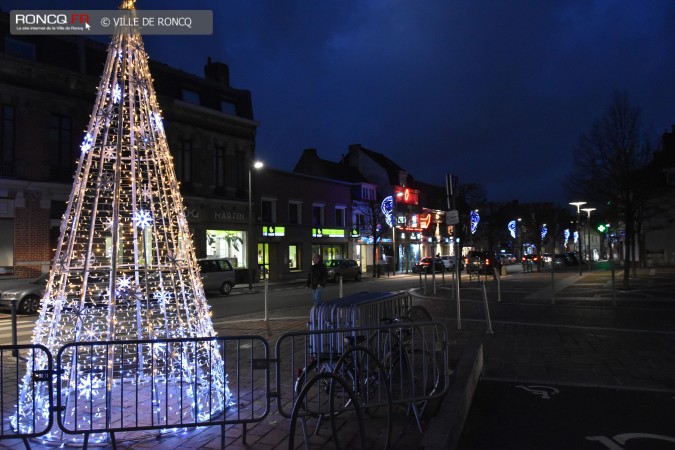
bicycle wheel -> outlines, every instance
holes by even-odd
[[[320,360],[315,360],[301,372],[296,380],[294,391],[296,405],[293,407],[298,409],[298,413],[300,417],[305,417],[322,418],[329,415],[332,409],[334,415],[338,415],[349,407],[349,397],[348,393],[344,391],[342,384],[333,385],[331,393],[330,378],[326,377],[319,377],[313,385],[307,389],[305,395],[301,397],[300,394],[305,388],[308,381],[317,375],[328,373],[332,373],[336,362],[332,357],[324,361]],[[329,402],[332,394],[334,401],[333,408],[331,408]],[[321,424],[319,420],[316,429]]]
[[[427,399],[435,394],[440,386],[442,357],[437,357],[437,349],[441,344],[437,329],[431,323],[433,319],[427,310],[421,306],[414,306],[409,310],[408,317],[413,324],[411,328],[409,338],[404,343],[406,359],[411,368],[410,386],[412,390],[411,395],[418,400],[418,407],[423,410]],[[414,323],[428,322],[423,325],[414,325]]]
[[[392,398],[387,374],[384,367],[372,351],[362,346],[348,348],[337,362],[333,372],[346,381],[360,407],[372,418],[378,418],[385,422],[386,429],[385,440],[383,448],[389,448],[392,430]],[[381,437],[378,432],[367,436],[368,448],[373,448],[382,444]],[[349,404],[341,399],[336,398],[340,403]],[[373,428],[379,430],[381,426]]]
[[[381,365],[386,375],[393,401],[396,402],[404,398],[406,390],[404,380],[409,369],[409,366],[405,360],[404,355],[404,351],[401,345],[401,337],[409,332],[406,326],[401,328],[391,327],[375,331],[369,339],[369,343],[368,347],[377,358]]]
[[[358,346],[347,350],[337,362],[334,372],[350,382],[351,386],[362,406],[366,407],[366,411],[385,405],[391,404],[390,388],[387,375],[385,368],[374,353],[366,347]]]

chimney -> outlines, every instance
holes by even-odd
[[[231,86],[229,85],[229,68],[226,64],[219,62],[213,62],[211,57],[208,57],[207,63],[204,68],[204,74],[206,79],[220,83],[227,87]]]

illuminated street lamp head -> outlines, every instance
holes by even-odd
[[[576,206],[577,209],[577,213],[579,213],[580,209],[580,207],[586,204],[588,202],[570,202],[569,204],[573,206]]]
[[[582,208],[581,210],[587,213],[588,215],[589,218],[590,216],[592,211],[596,210],[596,208]]]
[[[255,169],[259,169],[263,167],[264,166],[263,162],[259,161],[255,161],[253,165],[254,170]]]

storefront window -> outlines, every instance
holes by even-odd
[[[223,230],[206,230],[206,239],[207,243],[206,248],[208,257],[227,258],[234,267],[247,267],[246,249],[247,247],[247,237],[246,232],[241,231]]]
[[[289,269],[292,270],[299,270],[300,268],[300,262],[299,260],[300,252],[297,245],[289,245]]]
[[[312,254],[317,254],[321,255],[324,261],[328,260],[337,259],[346,259],[346,254],[345,250],[344,245],[312,245]]]

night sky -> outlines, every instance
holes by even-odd
[[[442,185],[446,172],[459,175],[460,181],[485,184],[489,201],[567,201],[562,184],[572,168],[572,154],[579,135],[607,110],[615,91],[626,92],[630,103],[642,109],[644,128],[655,141],[675,123],[675,2],[668,0],[558,0],[554,1],[418,0],[210,0],[136,0],[137,9],[213,9],[215,33],[211,36],[145,36],[149,57],[201,76],[208,57],[229,64],[232,87],[251,90],[255,119],[260,123],[256,141],[256,156],[270,166],[291,171],[305,148],[316,148],[321,158],[337,162],[354,142],[384,154],[421,181]],[[1,9],[116,9],[120,1],[40,0],[0,0]]]

